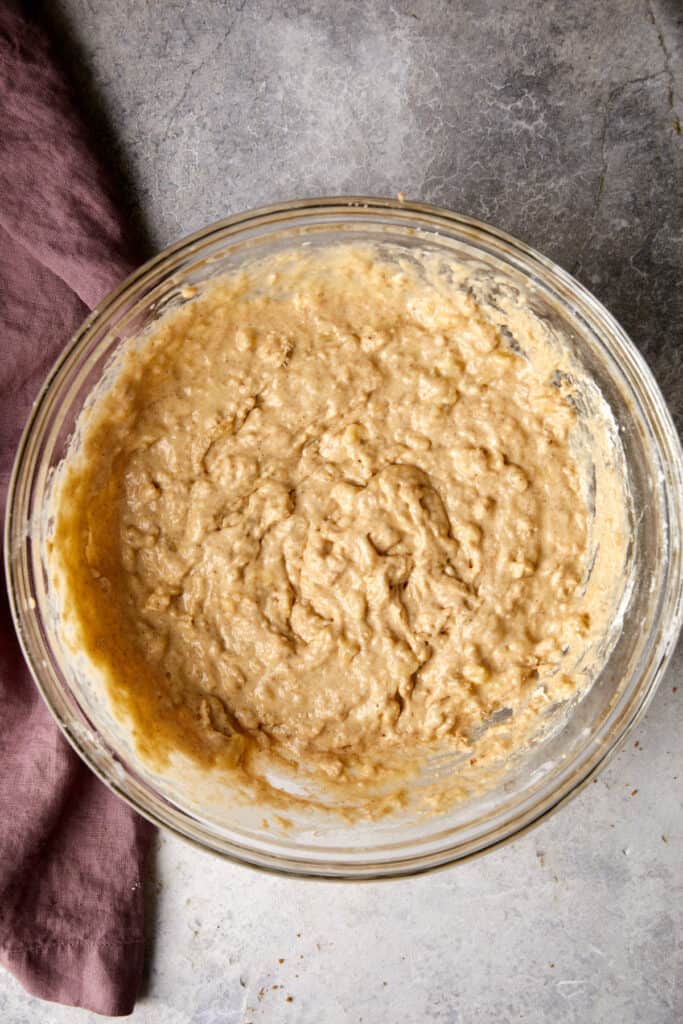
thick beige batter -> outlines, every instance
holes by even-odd
[[[158,758],[176,747],[210,763],[238,761],[256,744],[295,760],[313,760],[331,776],[375,770],[385,756],[435,742],[470,749],[490,721],[573,692],[574,681],[563,668],[578,656],[591,622],[579,597],[586,573],[588,510],[570,440],[576,414],[556,382],[521,355],[454,275],[453,287],[435,286],[425,261],[389,260],[367,247],[349,245],[287,254],[220,280],[168,316],[126,358],[114,386],[94,404],[61,482],[53,551],[76,643],[106,672],[113,696],[133,717],[141,749]]]

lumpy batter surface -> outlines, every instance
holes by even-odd
[[[213,282],[191,301],[166,315],[125,357],[112,386],[92,405],[60,484],[54,540],[66,615],[81,649],[105,671],[111,693],[132,717],[141,749],[159,757],[176,747],[207,763],[243,759],[250,746],[270,749],[293,761],[311,759],[331,775],[378,766],[386,754],[433,743],[471,749],[487,724],[503,715],[522,713],[534,696],[565,696],[575,684],[562,668],[591,625],[577,597],[586,573],[588,511],[569,439],[576,414],[556,381],[533,364],[475,301],[462,274],[437,287],[425,259],[392,259],[366,246],[348,245],[281,255]]]

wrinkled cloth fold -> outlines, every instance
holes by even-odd
[[[131,1013],[143,974],[143,879],[152,828],[114,795],[80,761],[59,732],[29,675],[12,627],[3,576],[0,617],[0,960],[33,995],[112,1016]],[[107,168],[94,154],[72,92],[61,72],[44,31],[11,2],[0,0],[0,391],[0,498],[4,515],[11,464],[24,423],[51,364],[86,313],[135,266],[125,223],[113,201]]]

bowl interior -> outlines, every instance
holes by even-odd
[[[263,867],[300,873],[357,877],[407,873],[467,856],[508,838],[557,805],[595,770],[646,707],[670,653],[680,621],[681,455],[675,432],[651,375],[620,328],[599,304],[569,276],[517,242],[480,224],[426,207],[367,200],[329,201],[288,205],[235,218],[208,229],[152,260],[106,299],[72,340],[41,394],[20,447],[12,485],[6,539],[10,591],[20,639],[39,686],[66,735],[94,770],[113,788],[153,820],[209,848]],[[516,758],[488,789],[476,788],[440,815],[428,815],[418,799],[410,801],[401,813],[376,820],[349,820],[301,806],[282,816],[237,795],[225,779],[210,778],[181,760],[161,775],[144,765],[136,755],[125,727],[114,718],[92,669],[66,651],[60,634],[58,609],[46,570],[45,545],[50,530],[49,491],[53,477],[77,429],[78,417],[126,339],[137,336],[168,310],[185,300],[183,291],[242,263],[300,245],[328,245],[352,239],[441,252],[446,259],[469,265],[482,287],[509,289],[523,295],[546,330],[561,342],[596,385],[614,421],[614,453],[625,462],[631,504],[628,566],[615,615],[620,623],[607,659],[583,698],[557,715],[545,736]],[[414,797],[437,779],[454,775],[454,758],[434,758],[412,785]]]

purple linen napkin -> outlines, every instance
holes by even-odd
[[[143,958],[143,874],[152,828],[112,793],[82,764],[58,731],[25,666],[10,619],[3,577],[0,605],[0,961],[36,996],[114,1016],[132,1012],[141,977]],[[0,0],[0,500],[4,514],[12,459],[32,403],[51,364],[85,314],[134,266],[124,223],[112,200],[106,168],[93,154],[73,96],[38,25],[23,17],[17,4]]]

